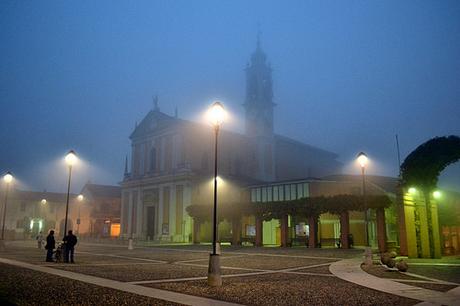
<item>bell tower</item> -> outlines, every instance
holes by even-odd
[[[274,109],[272,83],[272,70],[269,64],[266,63],[266,56],[261,47],[260,38],[260,33],[258,33],[257,40],[257,45],[256,49],[251,56],[251,61],[247,65],[246,70],[246,96],[244,105],[245,111],[245,132],[247,136],[272,136],[274,132]]]
[[[270,66],[266,61],[266,56],[261,47],[260,38],[260,31],[257,36],[257,45],[246,68],[246,96],[244,105],[245,111],[245,133],[252,141],[254,156],[254,165],[255,169],[253,173],[256,178],[263,181],[272,181],[276,178],[275,167],[274,106],[273,100],[272,77],[272,70]]]

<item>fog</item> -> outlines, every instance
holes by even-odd
[[[74,168],[72,190],[77,193],[86,181],[105,184],[118,184],[123,178],[125,156],[132,152],[129,137],[134,128],[153,107],[152,97],[158,94],[160,110],[173,116],[176,108],[180,119],[202,121],[202,114],[214,100],[222,101],[232,118],[223,128],[238,132],[244,132],[245,67],[256,47],[256,36],[260,33],[261,45],[273,69],[273,85],[275,108],[275,132],[338,154],[344,173],[360,173],[354,162],[358,152],[365,151],[370,159],[369,174],[398,176],[398,165],[395,136],[399,136],[402,160],[419,145],[433,137],[460,133],[460,3],[455,1],[403,2],[322,1],[314,3],[305,1],[276,2],[265,1],[142,1],[119,3],[108,1],[80,1],[75,3],[58,1],[36,2],[1,1],[0,6],[0,103],[3,118],[0,122],[0,172],[12,171],[25,188],[64,192],[66,187],[67,169],[61,162],[68,149],[74,149],[84,162]],[[460,191],[460,163],[447,167],[440,179],[441,186]]]

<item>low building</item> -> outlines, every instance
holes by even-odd
[[[81,192],[82,197],[80,205],[76,214],[74,210],[73,216],[76,220],[77,226],[77,232],[79,232],[80,236],[97,237],[118,237],[120,234],[120,217],[121,195],[121,188],[117,186],[95,184],[87,183],[83,188]]]
[[[50,192],[25,191],[16,189],[12,189],[9,193],[5,221],[5,239],[27,239],[36,237],[39,232],[46,233],[52,228],[56,231],[56,237],[64,236],[64,229],[67,194]],[[70,193],[69,200],[69,207],[77,204],[77,195]],[[72,230],[74,225],[70,217],[67,228]]]
[[[66,209],[67,193],[26,191],[13,189],[9,192],[5,222],[5,239],[24,239],[35,238],[39,232],[45,234],[51,229],[56,230],[56,237],[64,237],[64,228]],[[121,188],[117,186],[110,186],[87,183],[83,188],[80,195],[74,194],[69,194],[69,203],[67,229],[72,230],[80,237],[119,237],[120,231],[120,216]]]

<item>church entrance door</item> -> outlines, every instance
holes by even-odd
[[[154,206],[150,206],[148,207],[147,208],[147,238],[151,240],[155,239],[154,238],[155,232],[155,208]]]

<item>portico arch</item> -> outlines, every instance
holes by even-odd
[[[442,171],[449,165],[456,162],[460,159],[460,137],[452,135],[451,136],[437,137],[429,140],[418,147],[411,153],[407,157],[401,166],[401,186],[399,195],[400,231],[400,249],[401,255],[407,255],[411,257],[429,257],[433,258],[441,256],[439,230],[436,201],[435,202],[431,194],[436,190],[439,176]]]

